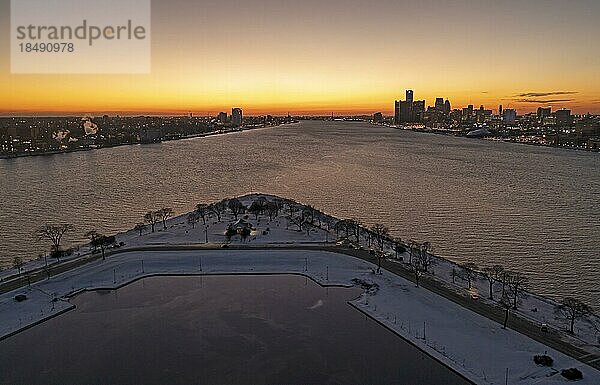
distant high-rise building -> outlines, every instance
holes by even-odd
[[[468,105],[468,107],[464,108],[463,109],[463,121],[468,122],[473,120],[474,110],[474,106],[472,105]]]
[[[557,110],[555,113],[556,124],[559,126],[564,127],[571,126],[573,123],[574,118],[571,114],[571,110],[563,109],[561,110]]]
[[[498,114],[499,116],[503,116],[503,106],[501,105],[499,105]]]
[[[545,107],[547,108],[540,107],[537,109],[537,113],[538,121],[542,122],[544,119],[545,118],[550,117],[552,112],[551,111],[551,107]]]
[[[444,99],[442,98],[436,98],[435,105],[435,109],[440,112],[443,112],[444,110]]]
[[[479,123],[487,122],[491,120],[492,116],[492,110],[490,109],[485,109],[483,105],[481,105],[479,109],[475,111],[476,121]]]
[[[376,123],[382,123],[384,121],[383,114],[380,112],[378,112],[374,114],[373,118],[373,122]]]
[[[394,112],[394,120],[396,124],[405,123],[417,123],[422,121],[423,112],[425,111],[425,100],[414,101],[414,92],[411,90],[406,90],[406,101],[401,101],[399,100],[395,101]]]
[[[592,116],[586,116],[579,120],[576,124],[576,132],[579,137],[586,139],[592,137],[600,137],[600,121]]]
[[[503,120],[505,124],[515,124],[516,122],[517,114],[515,109],[505,109],[503,112]]]
[[[444,112],[446,115],[450,114],[451,109],[451,105],[449,100],[446,100],[444,104]]]
[[[399,108],[399,112],[400,122],[405,123],[412,122],[412,105],[413,104],[408,101],[400,101]]]
[[[243,113],[241,108],[233,108],[232,111],[232,124],[235,126],[240,126],[242,125],[243,117]]]
[[[223,124],[227,122],[228,116],[226,112],[220,112],[217,117],[217,121],[220,123],[224,123]]]
[[[423,115],[425,111],[425,100],[419,100],[413,102],[412,111],[412,118],[413,122],[422,122]]]

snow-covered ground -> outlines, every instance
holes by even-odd
[[[221,223],[210,217],[207,230],[202,220],[192,228],[185,215],[170,219],[164,231],[162,224],[157,224],[155,233],[130,231],[117,235],[117,241],[125,243],[126,247],[104,261],[96,261],[19,290],[0,295],[0,338],[73,307],[68,300],[73,293],[101,288],[115,288],[145,276],[163,274],[291,273],[307,275],[321,284],[352,285],[353,278],[377,284],[380,289],[374,294],[365,294],[351,304],[478,384],[504,384],[507,370],[510,384],[550,384],[567,382],[559,373],[562,368],[578,367],[584,374],[583,384],[600,384],[600,372],[544,345],[460,306],[387,271],[380,275],[374,274],[376,266],[356,258],[336,253],[312,250],[277,250],[275,246],[290,245],[317,245],[336,240],[335,234],[316,227],[301,230],[286,217],[289,213],[283,210],[278,217],[271,220],[264,214],[257,221],[252,214],[247,219],[257,228],[244,243],[238,235],[231,239],[231,243],[264,246],[258,250],[227,250],[191,249],[204,243],[207,237],[211,244],[226,243],[224,234],[226,225],[235,221],[231,214],[224,215]],[[562,326],[554,316],[554,305],[551,301],[529,294],[522,306],[522,314]],[[435,267],[435,277],[452,286],[450,272],[457,267],[448,261],[440,259]],[[554,359],[554,368],[539,367],[533,363],[533,355],[546,353]],[[484,301],[487,294],[487,282],[477,281],[475,287],[480,293],[480,301]],[[127,250],[138,246],[160,245],[166,249],[161,251]],[[24,293],[29,299],[19,303],[14,300],[14,295]],[[169,246],[190,245],[190,250],[168,250]],[[241,199],[246,206],[258,196],[247,196]],[[82,247],[80,251],[84,256],[88,249]],[[463,290],[458,280],[455,289]],[[578,329],[581,333],[583,323],[579,322]]]
[[[540,296],[530,292],[525,292],[519,303],[518,310],[511,312],[539,324],[545,324],[554,329],[558,332],[562,340],[600,355],[600,318],[596,315],[589,315],[576,321],[573,335],[567,332],[569,328],[569,322],[557,309],[559,303],[551,299]],[[461,267],[447,259],[435,258],[436,262],[432,269],[435,279],[443,282],[449,288],[463,293],[470,296],[476,296],[478,301],[484,302],[492,305],[497,304],[501,297],[501,282],[496,282],[493,286],[494,300],[489,300],[489,281],[480,275],[472,283],[472,287],[469,291],[467,282],[457,277],[453,283],[452,276],[452,271],[460,271]]]

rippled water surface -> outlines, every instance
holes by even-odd
[[[97,229],[110,233],[132,228],[147,210],[170,205],[180,214],[193,208],[196,204],[254,191],[277,194],[308,203],[336,216],[357,218],[368,224],[379,222],[387,224],[395,235],[407,239],[430,240],[437,253],[458,261],[473,261],[481,265],[499,263],[530,274],[533,288],[542,294],[558,296],[574,294],[600,306],[600,204],[600,154],[423,134],[371,126],[363,123],[327,122],[304,122],[295,125],[206,138],[140,146],[130,146],[53,156],[0,160],[0,257],[7,265],[15,254],[36,257],[48,245],[40,244],[31,233],[42,222],[67,221],[75,224],[78,231],[69,238],[70,242],[81,241],[86,230]]]
[[[326,289],[303,277],[295,276],[233,276],[149,278],[113,292],[87,293],[73,300],[78,309],[0,342],[0,384],[62,384],[347,384],[462,385],[468,382],[346,303],[361,293],[358,289],[332,288]]]

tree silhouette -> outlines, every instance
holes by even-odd
[[[154,211],[148,211],[144,216],[144,218],[145,222],[149,224],[151,227],[151,232],[154,233],[155,231],[155,226],[160,220],[159,213]]]
[[[589,306],[581,301],[574,298],[568,297],[564,298],[560,305],[557,306],[557,310],[566,318],[570,321],[570,333],[574,333],[574,324],[576,320],[584,317],[588,315],[593,313],[593,309]]]
[[[160,218],[162,221],[164,230],[167,230],[167,226],[166,223],[168,219],[172,217],[174,212],[172,208],[163,208],[157,211],[157,213]]]
[[[135,227],[134,226],[134,230],[139,232],[139,236],[141,237],[143,232],[146,228],[146,225],[143,223],[137,223]]]
[[[500,265],[495,265],[491,267],[487,267],[482,270],[484,277],[488,280],[489,284],[489,299],[494,300],[493,291],[493,287],[495,283],[501,281],[504,273],[504,268]]]
[[[69,224],[63,224],[55,225],[47,224],[38,229],[37,233],[40,240],[44,238],[50,240],[52,244],[53,252],[53,256],[60,258],[61,251],[60,247],[62,240],[66,233],[70,232],[74,229],[73,225]]]

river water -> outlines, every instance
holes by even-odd
[[[295,125],[151,145],[129,146],[51,156],[0,160],[0,259],[7,267],[16,254],[32,259],[49,247],[33,236],[36,227],[45,222],[71,222],[77,227],[67,242],[82,242],[86,231],[93,229],[112,234],[133,227],[147,210],[168,206],[180,213],[192,210],[196,204],[256,191],[284,196],[315,206],[335,216],[356,218],[367,224],[385,223],[396,236],[431,242],[436,253],[460,262],[472,261],[482,266],[499,263],[529,275],[535,292],[558,298],[571,294],[600,306],[600,178],[600,154],[417,133],[353,122],[303,122]]]

